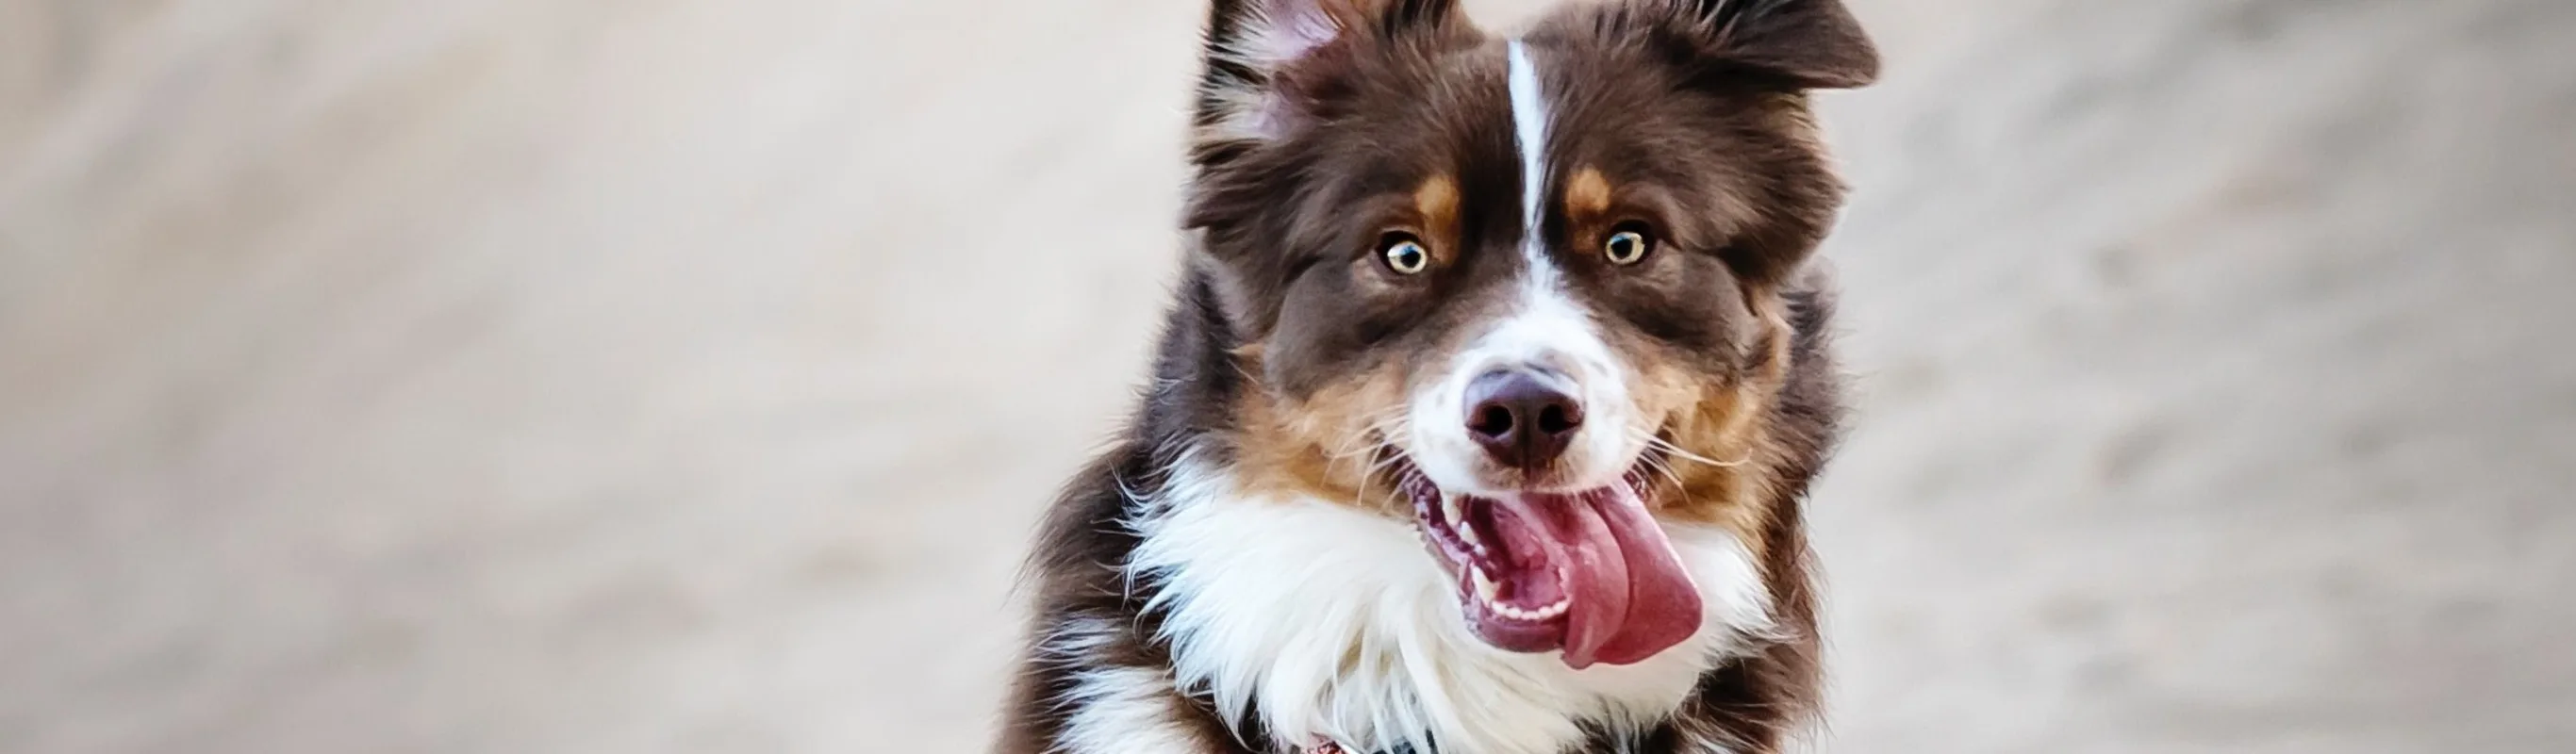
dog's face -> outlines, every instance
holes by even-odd
[[[1700,599],[1661,528],[1667,520],[1752,528],[1769,513],[1759,509],[1762,403],[1778,389],[1789,337],[1777,293],[1826,232],[1841,192],[1813,136],[1803,91],[1863,84],[1875,75],[1875,53],[1838,0],[1616,0],[1567,8],[1514,39],[1488,37],[1442,0],[1245,0],[1216,3],[1194,155],[1199,166],[1189,214],[1256,383],[1238,413],[1237,464],[1266,483],[1293,486],[1410,518],[1457,581],[1464,610],[1480,637],[1508,650],[1562,650],[1569,665],[1636,663],[1698,630]]]

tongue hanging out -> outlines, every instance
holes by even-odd
[[[1685,640],[1698,629],[1702,615],[1699,594],[1659,525],[1651,518],[1632,484],[1620,484],[1575,494],[1521,494],[1497,498],[1449,497],[1423,483],[1415,492],[1419,506],[1438,543],[1465,583],[1468,618],[1480,637],[1501,648],[1529,653],[1562,648],[1565,662],[1578,670],[1597,663],[1621,665],[1642,661]]]

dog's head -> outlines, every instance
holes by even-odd
[[[1208,67],[1198,103],[1188,224],[1203,234],[1195,262],[1214,278],[1254,388],[1246,391],[1233,452],[1256,483],[1286,485],[1415,519],[1436,558],[1454,574],[1475,632],[1506,650],[1562,650],[1569,665],[1636,663],[1697,631],[1701,602],[1663,531],[1664,521],[1697,521],[1752,531],[1766,515],[1760,414],[1782,382],[1790,336],[1780,293],[1826,232],[1842,192],[1814,136],[1804,91],[1865,84],[1876,75],[1876,53],[1839,0],[1609,0],[1565,8],[1516,38],[1493,38],[1469,23],[1448,0],[1219,0],[1212,15]]]

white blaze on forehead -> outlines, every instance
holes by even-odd
[[[1481,340],[1479,349],[1491,355],[1530,362],[1553,369],[1577,372],[1574,377],[1611,376],[1580,374],[1586,365],[1563,363],[1570,360],[1607,364],[1609,355],[1584,308],[1569,295],[1542,230],[1546,214],[1549,171],[1546,158],[1550,116],[1539,74],[1525,44],[1516,38],[1508,43],[1508,81],[1514,128],[1523,177],[1524,232],[1521,245],[1526,263],[1518,309]]]
[[[1544,242],[1540,232],[1545,208],[1546,165],[1544,156],[1547,143],[1548,111],[1537,73],[1522,40],[1514,39],[1508,43],[1508,82],[1513,119],[1523,176],[1524,248],[1530,255],[1534,266],[1545,265]]]

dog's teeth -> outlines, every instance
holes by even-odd
[[[1471,573],[1479,598],[1490,605],[1499,605],[1498,598],[1499,587],[1482,568],[1470,566]]]
[[[1443,496],[1443,511],[1451,528],[1471,552],[1479,556],[1490,556],[1487,548],[1477,534],[1474,527],[1466,520],[1462,498],[1458,496]]]
[[[1556,617],[1565,613],[1571,604],[1565,600],[1561,600],[1555,603],[1532,612],[1530,617],[1538,619],[1547,619]]]

